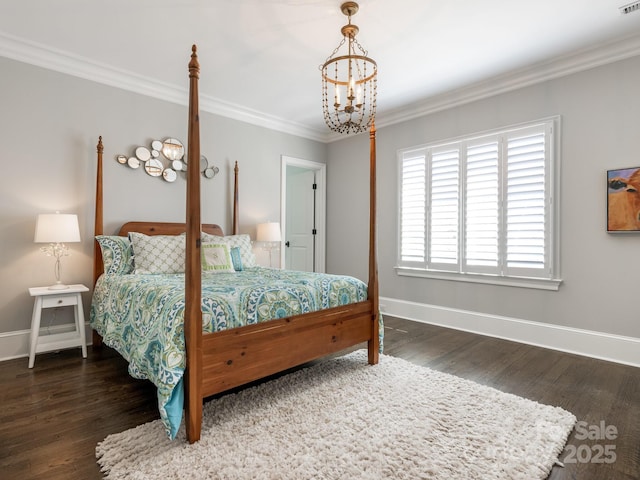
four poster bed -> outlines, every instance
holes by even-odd
[[[133,376],[150,379],[158,386],[161,415],[170,436],[174,437],[184,409],[187,440],[192,443],[200,439],[204,398],[367,341],[368,363],[378,363],[381,340],[376,253],[376,187],[375,126],[370,130],[370,216],[368,285],[352,277],[268,269],[254,266],[247,248],[248,236],[238,235],[238,169],[236,163],[232,236],[225,236],[220,226],[201,223],[199,170],[189,167],[187,174],[186,223],[129,222],[123,225],[117,236],[103,235],[102,136],[98,143],[94,262],[94,293],[91,309],[91,323],[94,330],[94,346],[104,342],[117,350],[130,362],[129,371]],[[199,65],[194,44],[189,65],[188,165],[198,165],[200,157],[198,87]],[[141,270],[145,247],[151,262],[158,258],[156,248],[168,248],[173,252],[178,244],[184,247],[184,271],[158,275],[152,270]],[[214,251],[226,259],[229,249],[233,268],[208,256]]]

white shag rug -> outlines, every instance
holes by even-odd
[[[544,405],[453,376],[414,365],[402,359],[381,355],[379,365],[366,365],[366,352],[362,350],[336,359],[330,359],[263,384],[209,402],[204,406],[202,439],[191,446],[186,442],[183,425],[175,441],[168,440],[158,420],[121,433],[110,435],[96,447],[97,458],[106,479],[207,479],[242,480],[246,479],[291,480],[419,479],[466,480],[512,479],[533,480],[546,478],[562,450],[576,420],[575,416],[561,408]]]

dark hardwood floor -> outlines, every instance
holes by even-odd
[[[543,403],[560,406],[575,414],[583,427],[571,433],[566,450],[559,458],[565,461],[565,467],[553,467],[549,480],[628,480],[640,478],[640,369],[394,318],[386,318],[385,354],[400,357],[417,364],[465,378]],[[154,390],[149,382],[132,379],[127,373],[126,361],[107,347],[100,349],[89,349],[88,359],[82,359],[78,349],[38,355],[33,370],[27,369],[27,358],[0,362],[0,479],[94,480],[102,478],[95,459],[95,445],[109,435],[158,418]],[[613,426],[617,431],[616,438],[580,438],[598,436],[603,421],[611,437]]]

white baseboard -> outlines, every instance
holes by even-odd
[[[21,330],[12,332],[0,333],[0,361],[10,360],[15,358],[28,357],[29,353],[30,334],[31,330]],[[74,331],[75,327],[72,323],[68,325],[60,325],[40,329],[40,335],[43,336],[50,334],[64,333]],[[85,333],[87,345],[92,344],[92,330],[88,323],[85,323]]]
[[[633,366],[640,367],[640,338],[620,336],[606,333],[493,315],[389,298],[380,297],[380,307],[383,314],[440,326],[518,342],[590,357]]]
[[[380,306],[383,314],[440,326],[518,342],[619,363],[633,366],[640,367],[640,339],[581,329],[524,320],[407,301],[381,297]],[[30,330],[0,333],[0,361],[24,357],[28,357]],[[73,330],[73,325],[64,325],[49,328],[49,332],[41,331],[42,336],[48,333],[61,333]],[[86,323],[87,346],[92,343],[92,329]]]

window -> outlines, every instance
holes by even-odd
[[[400,204],[398,272],[404,274],[555,289],[559,286],[557,266],[557,204],[554,200],[557,182],[554,137],[557,118],[448,142],[399,151]]]

